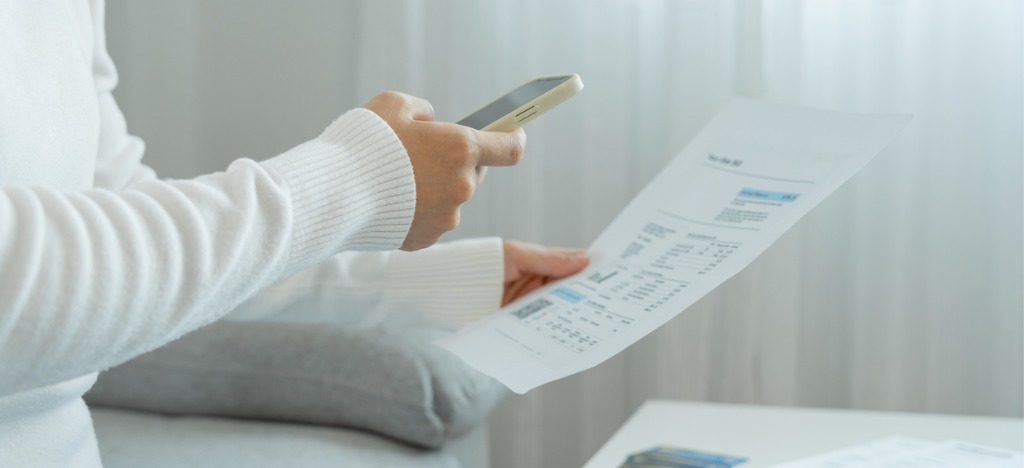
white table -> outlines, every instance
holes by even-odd
[[[609,439],[587,463],[584,468],[603,468],[618,467],[629,454],[665,444],[701,451],[707,451],[750,458],[736,468],[763,467],[852,446],[894,435],[939,441],[953,439],[1017,451],[1024,449],[1024,420],[1020,419],[927,414],[734,405],[658,400],[649,400]]]

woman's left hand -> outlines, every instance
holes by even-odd
[[[502,307],[524,295],[553,280],[574,274],[583,269],[588,264],[589,259],[585,250],[558,248],[514,241],[505,240],[503,245],[505,270],[504,289]]]

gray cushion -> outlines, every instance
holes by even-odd
[[[502,385],[470,368],[448,352],[429,344],[444,331],[414,327],[355,330],[336,325],[222,321],[193,333],[169,345],[101,374],[95,387],[85,397],[89,404],[173,414],[226,416],[352,427],[368,430],[423,447],[438,447],[481,422],[507,393]]]

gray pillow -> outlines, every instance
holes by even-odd
[[[226,416],[360,428],[423,447],[436,448],[485,420],[493,408],[509,393],[501,384],[469,367],[447,352],[429,343],[445,331],[420,327],[380,328],[356,330],[336,325],[222,321],[195,332],[169,345],[103,373],[85,399],[89,404],[170,414]]]

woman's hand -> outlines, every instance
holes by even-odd
[[[589,260],[585,250],[557,248],[513,241],[504,240],[504,257],[505,271],[504,290],[502,307],[524,295],[553,280],[573,274],[583,269],[588,264]]]
[[[425,100],[395,92],[385,92],[374,97],[364,107],[377,114],[393,129],[405,148],[413,168],[416,187],[416,205],[411,227],[401,249],[411,251],[428,247],[436,243],[440,236],[458,226],[461,206],[471,198],[480,182],[483,166],[508,166],[517,164],[522,158],[526,137],[522,129],[506,132],[484,132],[452,123],[435,122],[432,105]]]

